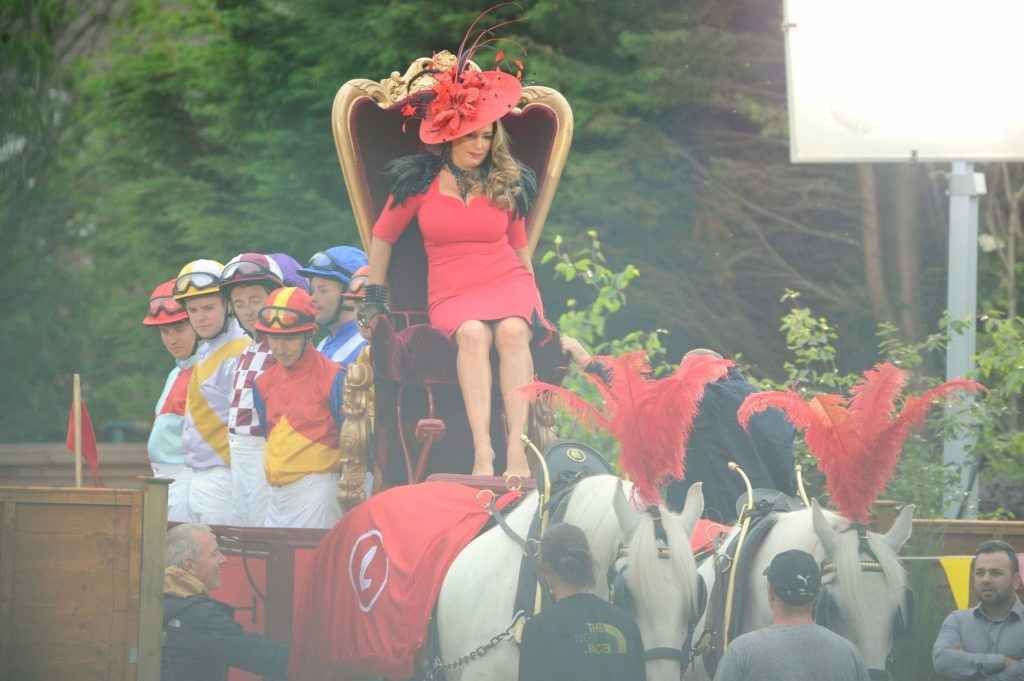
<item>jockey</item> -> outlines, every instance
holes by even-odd
[[[228,432],[235,517],[233,524],[244,526],[262,526],[269,496],[264,470],[265,431],[253,408],[252,389],[256,377],[274,362],[268,342],[255,327],[259,310],[269,292],[283,285],[283,274],[279,266],[271,257],[256,253],[241,253],[225,266],[220,278],[220,290],[230,303],[232,311],[245,332],[254,339],[240,356],[234,375],[228,415]]]
[[[342,419],[341,402],[345,370],[312,347],[312,337],[316,329],[316,309],[308,293],[295,287],[285,287],[271,293],[260,311],[256,329],[267,335],[276,363],[256,379],[254,401],[261,422],[266,424],[267,440],[265,463],[267,480],[272,489],[265,523],[267,527],[330,528],[341,518],[341,511],[337,498],[340,459],[339,432]]]
[[[158,285],[151,294],[147,314],[142,321],[142,325],[158,328],[164,346],[177,363],[166,378],[163,390],[156,404],[154,423],[147,444],[147,450],[154,476],[172,479],[168,493],[168,521],[188,522],[188,495],[190,470],[186,467],[182,441],[182,432],[188,384],[196,357],[197,337],[189,323],[185,309],[173,299],[174,279]]]
[[[313,255],[305,268],[300,269],[299,273],[309,278],[313,303],[316,309],[316,322],[329,333],[318,345],[317,349],[330,359],[344,366],[356,361],[367,341],[361,336],[355,320],[355,307],[346,301],[346,294],[354,294],[361,289],[366,280],[365,273],[358,277],[356,271],[367,266],[367,256],[362,250],[349,246],[336,246]]]
[[[303,275],[298,272],[302,269],[302,265],[291,256],[285,253],[274,253],[269,256],[277,263],[281,270],[283,275],[283,285],[298,287],[308,292],[310,287],[308,279]]]
[[[201,340],[192,376],[189,383],[185,419],[182,437],[186,463],[192,472],[189,490],[189,511],[193,521],[214,524],[231,524],[234,513],[231,500],[232,488],[227,422],[235,370],[240,356],[251,343],[231,315],[226,302],[220,292],[220,277],[224,267],[214,260],[196,260],[183,267],[174,284],[174,299],[184,304],[191,324]]]

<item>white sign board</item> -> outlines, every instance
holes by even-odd
[[[785,0],[785,25],[791,156],[793,162],[942,161],[1024,160],[1024,76],[1021,33],[1024,29],[1024,0]]]

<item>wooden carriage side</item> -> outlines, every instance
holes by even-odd
[[[167,507],[167,480],[148,478],[143,489],[24,487],[0,487],[0,678],[24,681],[49,681],[62,678],[86,681],[154,681],[160,678],[161,618]]]

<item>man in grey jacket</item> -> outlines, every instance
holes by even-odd
[[[933,662],[936,672],[956,680],[969,679],[990,679],[994,681],[1024,681],[1024,607],[1015,592],[1021,587],[1021,580],[1018,556],[1008,543],[993,540],[981,544],[975,554],[972,572],[974,591],[980,601],[976,607],[952,612],[944,621],[933,647]]]
[[[765,572],[768,582],[769,602],[772,610],[773,625],[738,636],[726,650],[714,677],[716,681],[869,681],[869,675],[861,655],[852,643],[829,630],[813,622],[813,603],[820,587],[820,572],[818,564],[809,553],[792,548],[776,555]]]

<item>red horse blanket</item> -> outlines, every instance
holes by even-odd
[[[398,680],[413,677],[415,657],[426,641],[429,618],[447,570],[460,551],[479,533],[490,517],[486,509],[487,493],[455,483],[432,482],[392,488],[351,509],[318,546],[312,571],[302,588],[294,626],[289,678],[294,681],[342,680],[375,677]],[[495,503],[501,509],[519,495],[510,492]]]

